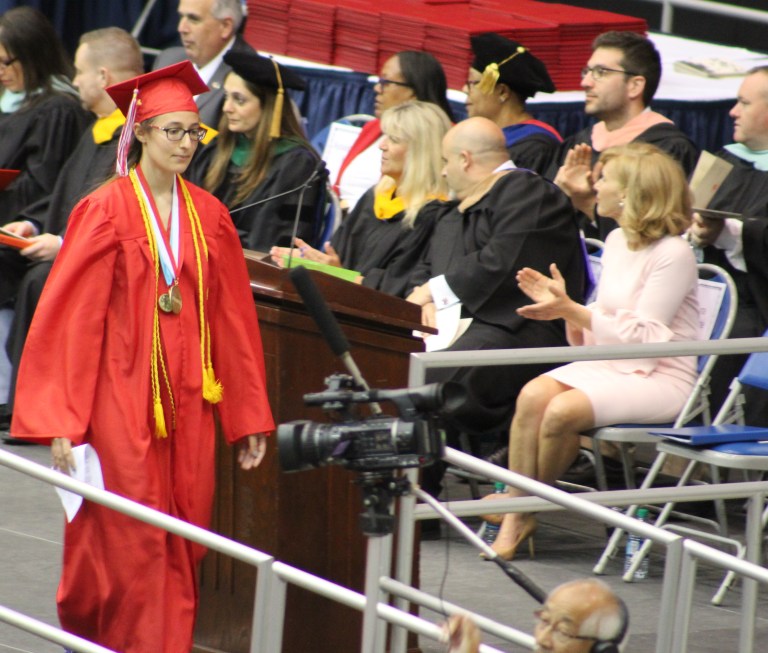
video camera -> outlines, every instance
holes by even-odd
[[[325,411],[337,413],[342,421],[328,424],[300,420],[278,425],[277,442],[281,467],[286,471],[296,471],[335,463],[359,472],[377,472],[418,467],[431,464],[442,456],[444,447],[443,439],[435,424],[435,417],[449,412],[464,401],[464,388],[458,384],[451,383],[426,385],[415,388],[388,390],[358,390],[351,376],[338,374],[326,378],[326,391],[304,395],[305,405],[322,406]],[[358,420],[352,405],[388,401],[395,405],[400,417],[378,415]]]

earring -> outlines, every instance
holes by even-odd
[[[618,203],[619,208],[623,209],[624,207],[624,201],[622,200],[621,199]]]

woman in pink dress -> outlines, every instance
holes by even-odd
[[[518,272],[519,287],[535,302],[518,310],[521,315],[536,320],[564,319],[570,345],[599,345],[688,341],[698,339],[697,271],[695,258],[687,242],[679,236],[687,229],[691,218],[690,195],[684,172],[674,160],[655,147],[641,142],[606,150],[599,159],[602,175],[595,185],[598,213],[615,219],[620,227],[609,234],[602,257],[603,267],[595,303],[585,306],[570,299],[557,266],[550,266],[551,278],[527,267]],[[510,432],[509,469],[546,483],[554,483],[575,459],[579,448],[579,434],[587,429],[619,422],[655,423],[674,419],[686,401],[696,376],[695,357],[575,362],[556,369],[527,383],[518,397]],[[512,559],[519,544],[532,536],[537,524],[533,515],[506,514],[493,549],[505,559]],[[521,493],[510,487],[511,497]]]

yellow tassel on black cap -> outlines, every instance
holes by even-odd
[[[272,118],[270,133],[270,139],[278,139],[281,135],[281,128],[284,99],[284,88],[280,71],[279,66],[273,58],[272,62],[274,66],[278,85]]]
[[[492,63],[487,65],[482,73],[481,78],[477,86],[479,91],[484,94],[488,95],[492,94],[500,76],[499,68],[527,50],[524,46],[518,46],[515,53],[498,63]]]

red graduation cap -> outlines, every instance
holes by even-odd
[[[140,122],[162,114],[180,111],[199,112],[193,96],[209,91],[208,87],[202,80],[190,61],[186,60],[136,77],[108,87],[105,89],[121,111],[126,117],[118,146],[117,171],[120,176],[127,175],[127,155],[133,136],[133,126],[135,122]]]

